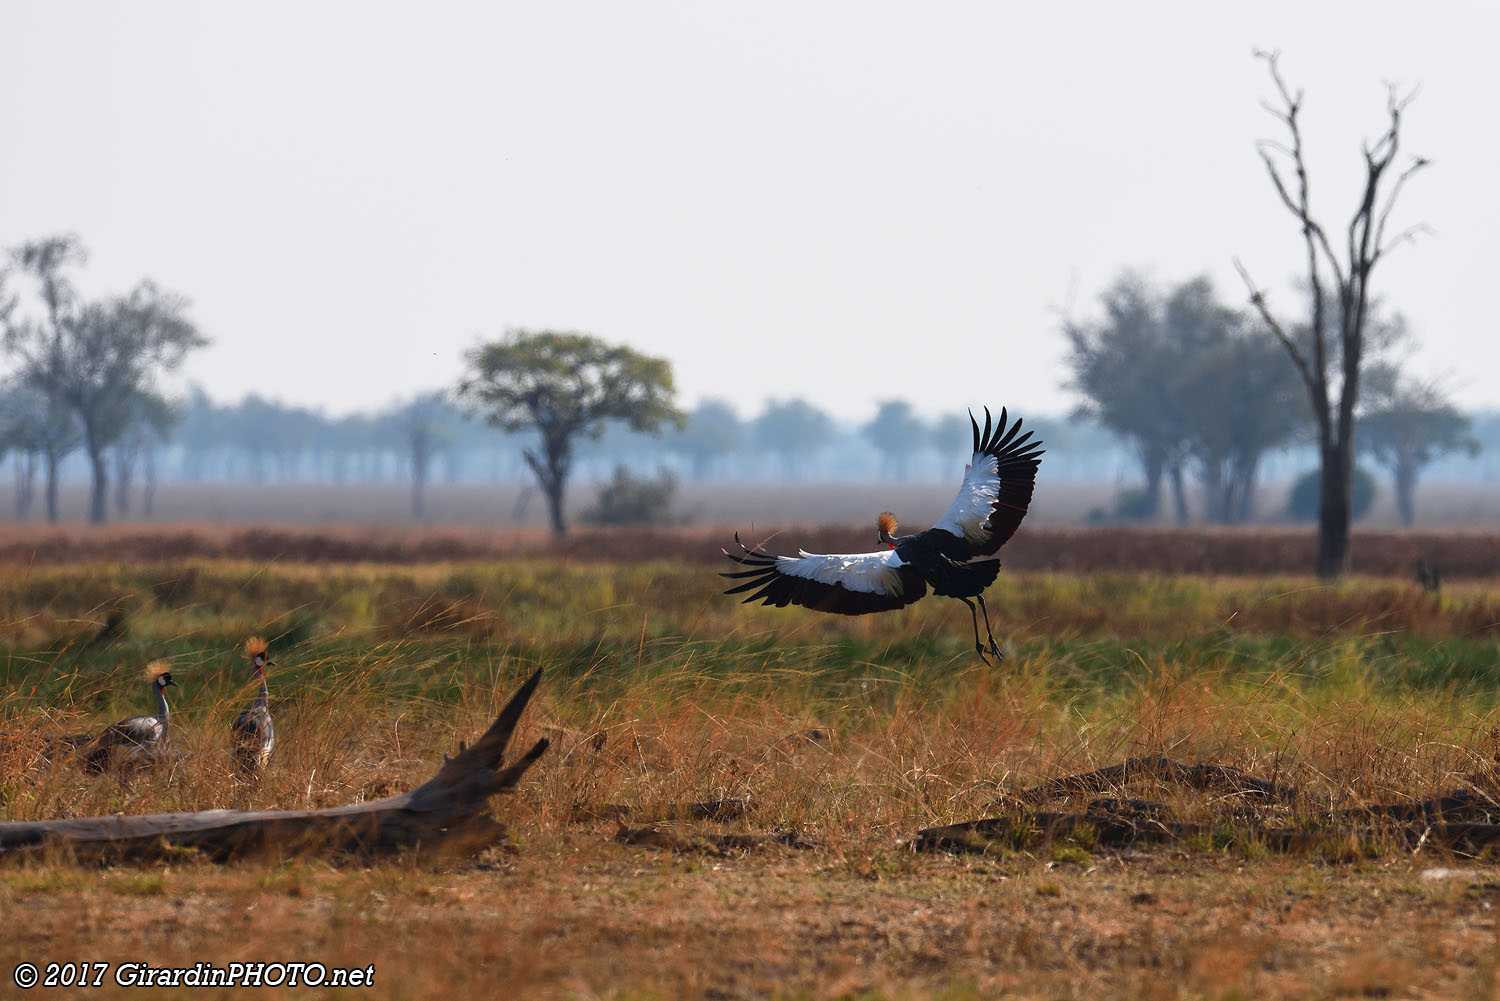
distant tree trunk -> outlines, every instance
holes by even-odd
[[[1208,522],[1221,525],[1231,523],[1236,498],[1235,481],[1231,470],[1226,469],[1226,464],[1221,459],[1203,461],[1201,479],[1204,495],[1205,517]]]
[[[135,450],[124,445],[119,445],[114,449],[115,467],[115,507],[117,516],[123,518],[129,515],[130,501],[130,493],[133,477],[133,468],[136,459]]]
[[[1181,462],[1173,462],[1168,471],[1168,475],[1173,497],[1175,518],[1179,524],[1187,524],[1190,518],[1190,513],[1186,493],[1184,473]]]
[[[15,475],[15,515],[17,520],[25,520],[28,516],[34,500],[36,457],[32,452],[17,452],[14,459]]]
[[[1234,513],[1236,523],[1243,524],[1249,522],[1253,514],[1254,499],[1258,468],[1258,460],[1252,459],[1239,464],[1237,470],[1237,495]]]
[[[1144,499],[1142,505],[1148,519],[1155,519],[1160,508],[1162,482],[1166,466],[1165,452],[1154,444],[1137,440],[1137,453],[1141,464],[1144,481]]]
[[[701,483],[707,481],[709,474],[711,461],[713,457],[711,453],[703,452],[693,453],[690,461],[693,481]]]
[[[523,452],[524,458],[536,476],[539,485],[547,501],[550,525],[554,539],[561,539],[566,535],[567,527],[564,515],[564,498],[566,482],[571,462],[571,457],[565,441],[558,443],[544,437],[543,448],[545,458],[540,458],[529,449]]]
[[[56,448],[48,448],[45,453],[45,500],[47,520],[52,523],[56,523],[59,519],[59,466],[62,457]]]
[[[107,522],[108,478],[107,457],[96,430],[87,420],[84,424],[85,446],[91,467],[92,477],[89,511],[90,524],[101,525]]]
[[[426,448],[414,443],[411,460],[412,493],[411,498],[412,516],[414,520],[421,520],[425,513],[425,487],[429,472],[430,456]]]
[[[1347,573],[1350,560],[1349,548],[1351,517],[1353,463],[1353,450],[1348,439],[1329,439],[1321,447],[1322,470],[1333,470],[1335,475],[1323,475],[1320,480],[1319,534],[1316,570],[1319,577],[1326,579],[1337,578]]]
[[[1414,526],[1414,493],[1418,475],[1418,465],[1409,451],[1404,449],[1399,452],[1393,472],[1396,504],[1403,525],[1408,528]]]
[[[189,481],[196,482],[202,479],[203,471],[203,452],[199,449],[191,447],[185,447],[182,452],[181,472],[183,477]]]
[[[142,458],[144,483],[143,490],[143,517],[147,520],[152,519],[154,508],[154,498],[157,482],[156,450],[154,446],[148,446],[145,450]]]

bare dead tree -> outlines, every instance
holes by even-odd
[[[1313,215],[1300,120],[1304,94],[1290,91],[1279,70],[1277,53],[1256,52],[1257,57],[1265,60],[1281,101],[1279,106],[1266,101],[1265,108],[1287,128],[1289,141],[1262,140],[1257,147],[1280,200],[1299,222],[1304,240],[1311,318],[1305,335],[1284,325],[1270,309],[1264,293],[1238,258],[1235,263],[1248,288],[1252,305],[1287,351],[1306,388],[1316,424],[1321,468],[1317,573],[1326,579],[1342,575],[1348,570],[1356,407],[1365,348],[1365,329],[1371,298],[1368,284],[1375,265],[1387,252],[1424,229],[1416,225],[1387,237],[1387,221],[1407,180],[1431,161],[1416,156],[1397,174],[1382,197],[1381,189],[1398,154],[1403,113],[1417,93],[1389,86],[1387,103],[1388,125],[1380,139],[1362,148],[1366,170],[1364,190],[1348,226],[1342,257],[1323,225]]]

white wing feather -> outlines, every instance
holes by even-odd
[[[974,544],[986,541],[989,534],[985,527],[999,494],[1000,482],[997,457],[988,454],[974,453],[971,463],[967,467],[957,497],[933,527],[945,530]]]
[[[776,556],[776,570],[782,574],[813,580],[827,584],[840,584],[848,590],[883,595],[901,595],[904,591],[899,570],[905,563],[894,550],[889,550],[859,554],[812,554],[799,550],[798,557]]]

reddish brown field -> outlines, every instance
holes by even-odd
[[[734,547],[732,526],[631,529],[578,528],[558,543],[542,528],[489,529],[465,526],[216,526],[186,523],[173,525],[51,526],[27,524],[0,525],[0,563],[54,566],[82,562],[146,563],[198,558],[222,558],[260,562],[409,564],[535,557],[614,563],[660,560],[715,566],[724,560],[721,549]],[[1308,573],[1313,563],[1316,539],[1312,530],[1268,527],[1224,528],[1050,528],[1028,526],[1003,549],[1004,565],[1013,572],[1132,572],[1160,574],[1279,575]],[[1439,567],[1445,579],[1490,579],[1500,575],[1500,532],[1359,531],[1353,535],[1354,573],[1410,579],[1418,559]],[[759,526],[741,536],[748,545],[762,542],[769,551],[859,552],[873,548],[872,526]]]
[[[938,482],[861,481],[788,483],[744,482],[680,483],[673,506],[678,523],[726,525],[747,529],[753,524],[871,524],[880,510],[893,510],[910,530],[925,528],[952,502],[960,470],[951,479]],[[168,482],[157,489],[152,521],[162,523],[321,525],[412,525],[409,483],[387,481],[338,484],[318,483]],[[546,506],[531,483],[438,483],[428,485],[425,524],[514,529],[541,528],[547,524]],[[1500,492],[1493,484],[1423,482],[1416,498],[1420,529],[1474,531],[1500,527]],[[1111,508],[1117,484],[1058,480],[1050,475],[1044,459],[1027,527],[1071,528],[1087,524],[1092,512]],[[1259,491],[1254,514],[1257,525],[1280,524],[1288,490],[1286,483],[1265,483]],[[1374,505],[1358,527],[1378,532],[1400,527],[1387,484],[1383,484]],[[87,506],[87,484],[63,483],[60,514],[64,522],[83,523]],[[567,515],[576,522],[596,498],[597,484],[580,479],[569,485]],[[141,518],[139,503],[124,520]]]

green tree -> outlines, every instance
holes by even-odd
[[[565,534],[564,497],[578,440],[599,437],[609,419],[622,421],[634,430],[655,433],[665,424],[681,425],[684,416],[675,408],[671,363],[582,333],[512,330],[503,339],[480,345],[466,354],[470,372],[458,385],[458,395],[491,424],[506,431],[536,430],[540,440],[538,447],[522,453],[547,500],[552,533],[559,538]]]
[[[174,403],[158,393],[150,390],[141,393],[132,401],[124,429],[113,445],[115,505],[118,515],[124,517],[129,513],[130,505],[129,497],[137,465],[142,467],[145,482],[142,493],[142,514],[148,519],[152,516],[157,479],[156,458],[157,449],[168,440],[172,430],[181,419],[181,414]]]
[[[53,412],[43,394],[19,376],[13,375],[0,384],[0,447],[13,458],[14,514],[17,520],[27,519],[34,500],[35,480],[39,465],[45,456],[49,439],[54,432],[47,426]],[[62,412],[71,427],[76,427],[68,413]]]
[[[1067,362],[1073,376],[1067,385],[1082,394],[1084,401],[1075,411],[1075,417],[1091,419],[1121,437],[1135,449],[1145,480],[1145,494],[1138,508],[1153,518],[1159,509],[1163,481],[1171,479],[1178,521],[1186,521],[1188,513],[1181,471],[1187,459],[1187,435],[1192,425],[1169,381],[1178,372],[1182,358],[1169,341],[1161,316],[1161,298],[1137,275],[1125,273],[1099,297],[1104,317],[1093,323],[1065,320],[1064,333],[1071,347]]]
[[[144,412],[137,406],[142,395],[153,392],[157,374],[177,368],[189,350],[207,343],[185,316],[187,301],[144,281],[127,295],[91,302],[80,299],[66,271],[86,256],[76,237],[64,236],[21,245],[11,253],[17,267],[37,280],[43,317],[17,320],[12,310],[6,321],[5,348],[19,360],[22,377],[44,395],[54,413],[45,424],[57,430],[66,427],[60,412],[72,412],[92,469],[89,518],[95,524],[106,521],[109,475],[107,452]],[[56,470],[65,433],[49,439],[47,461],[49,519],[56,519]]]
[[[54,357],[45,345],[18,340],[13,349],[25,359],[25,368],[38,370],[43,388],[71,408],[78,419],[92,473],[89,518],[95,525],[106,521],[109,476],[106,452],[130,426],[140,397],[153,391],[157,374],[177,369],[188,352],[208,342],[185,316],[186,299],[160,290],[147,280],[127,295],[85,305],[74,322],[65,325],[61,350]]]
[[[432,391],[418,396],[405,405],[398,407],[392,418],[406,442],[412,484],[411,509],[413,520],[421,520],[425,515],[425,489],[430,477],[432,461],[438,453],[456,441],[458,416],[448,402],[446,394],[441,391]]]
[[[76,320],[80,300],[70,272],[87,261],[87,253],[78,237],[68,234],[27,242],[10,250],[11,266],[35,285],[41,312],[18,310],[18,297],[0,292],[0,312],[7,350],[15,354],[14,344],[28,344],[33,353],[22,374],[23,380],[38,392],[44,412],[28,424],[28,447],[34,447],[43,464],[46,517],[53,522],[58,520],[59,468],[63,459],[79,447],[83,439],[73,413],[52,387],[66,358],[65,345],[67,327]]]
[[[834,439],[835,429],[831,418],[821,410],[800,398],[786,401],[770,400],[754,423],[755,440],[759,446],[781,455],[786,476],[793,479],[800,478],[806,457],[828,445]]]
[[[1244,315],[1222,304],[1208,278],[1193,278],[1162,294],[1128,273],[1102,295],[1103,319],[1093,323],[1068,322],[1063,329],[1070,342],[1071,385],[1086,397],[1078,411],[1135,445],[1145,477],[1144,490],[1119,509],[1139,517],[1154,517],[1159,508],[1162,481],[1170,483],[1177,520],[1188,520],[1184,470],[1194,470],[1202,487],[1207,519],[1226,523],[1242,521],[1250,515],[1259,463],[1265,453],[1286,441],[1305,424],[1305,409],[1297,402],[1295,377],[1275,353],[1280,349],[1249,333]]]
[[[1251,516],[1259,464],[1265,453],[1288,442],[1306,426],[1306,411],[1298,397],[1298,382],[1275,344],[1249,330],[1245,315],[1220,303],[1209,280],[1200,277],[1178,287],[1167,298],[1163,308],[1163,324],[1177,370],[1167,380],[1177,398],[1174,407],[1185,424],[1184,447],[1198,475],[1207,521],[1223,524],[1242,523]]]
[[[732,406],[723,400],[705,399],[689,414],[680,432],[672,436],[670,444],[672,450],[686,456],[691,465],[693,479],[701,482],[707,479],[713,467],[727,455],[736,451],[742,446],[745,435],[743,424]]]
[[[875,417],[861,427],[861,431],[875,446],[881,457],[881,474],[903,480],[908,479],[910,458],[912,454],[921,450],[929,443],[929,432],[927,426],[914,412],[909,403],[901,400],[887,400],[879,403]]]
[[[1423,468],[1442,455],[1457,453],[1478,454],[1481,446],[1472,433],[1470,418],[1457,410],[1436,385],[1403,378],[1392,365],[1379,365],[1367,369],[1363,411],[1360,418],[1359,447],[1391,471],[1397,508],[1403,524],[1410,528],[1415,522],[1414,493]]]

